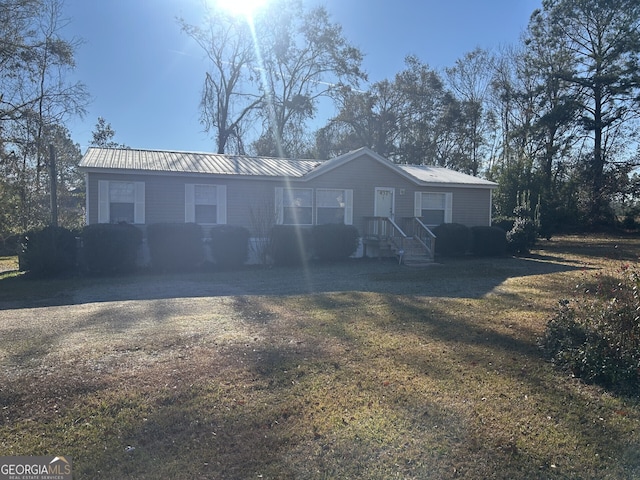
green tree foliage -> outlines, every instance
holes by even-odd
[[[88,97],[84,84],[65,82],[65,75],[75,66],[74,51],[78,44],[76,40],[67,40],[61,36],[67,21],[61,17],[62,0],[8,0],[0,2],[0,93],[0,168],[3,173],[0,190],[9,207],[0,217],[0,239],[47,224],[50,218],[48,165],[50,144],[56,149],[59,163],[57,183],[60,187],[60,197],[65,207],[67,201],[71,201],[73,207],[60,209],[63,225],[75,227],[79,216],[73,192],[82,186],[71,172],[79,157],[79,149],[71,140],[63,123],[70,117],[83,114]]]
[[[594,224],[611,221],[610,199],[616,182],[611,180],[612,166],[624,160],[625,152],[620,150],[621,131],[626,123],[634,116],[640,90],[640,78],[638,74],[640,54],[640,4],[634,0],[544,0],[543,9],[533,14],[531,32],[534,39],[544,35],[547,42],[553,42],[559,50],[566,52],[568,59],[559,66],[555,77],[569,86],[571,101],[579,114],[577,121],[584,135],[582,144],[590,149],[591,154],[578,159],[584,163],[583,171],[587,197],[585,216]]]
[[[381,155],[400,163],[433,164],[465,170],[459,148],[465,131],[462,119],[462,106],[446,88],[440,74],[410,55],[406,60],[406,68],[395,76],[394,81],[383,80],[372,85],[368,91],[345,89],[341,92],[339,113],[316,134],[316,148],[319,156],[328,157],[346,152],[362,146],[367,146]]]
[[[107,148],[128,148],[128,147],[113,140],[116,133],[109,122],[108,122],[102,117],[98,117],[97,122],[92,133],[92,138],[90,142],[91,146]]]

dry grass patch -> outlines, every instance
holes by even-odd
[[[189,276],[129,279],[123,288],[104,280],[68,280],[47,306],[35,307],[5,295],[0,304],[0,376],[0,450],[9,455],[57,453],[73,457],[77,478],[108,478],[325,479],[332,478],[403,479],[454,478],[632,478],[640,476],[640,407],[636,399],[616,397],[556,372],[542,358],[536,342],[559,298],[566,296],[584,276],[613,263],[638,257],[639,240],[571,237],[546,243],[528,259],[456,260],[422,271],[382,262],[313,268],[308,274],[286,269]],[[37,289],[49,284],[34,282],[28,288],[41,304],[46,296]],[[159,289],[172,295],[152,295]]]

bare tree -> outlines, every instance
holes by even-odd
[[[300,0],[282,0],[275,3],[261,16],[256,19],[256,37],[259,41],[262,60],[259,66],[263,80],[264,103],[261,112],[265,132],[255,145],[258,153],[267,155],[294,156],[306,149],[306,122],[314,116],[319,99],[323,97],[332,98],[346,86],[358,87],[359,81],[367,77],[360,67],[363,56],[359,50],[348,43],[343,34],[341,26],[331,22],[326,8],[318,7],[305,11]]]
[[[183,19],[179,20],[182,30],[195,40],[205,53],[210,65],[205,75],[200,105],[202,123],[206,131],[212,133],[215,139],[218,153],[245,153],[244,126],[256,109],[262,103],[263,95],[257,87],[259,74],[257,70],[255,48],[249,24],[245,19],[234,16],[223,10],[214,8],[209,11],[202,27],[190,25]]]
[[[465,124],[468,128],[468,133],[465,137],[466,150],[465,154],[469,162],[469,172],[477,177],[482,163],[481,150],[486,141],[486,134],[492,118],[487,110],[487,98],[492,77],[495,60],[491,54],[485,50],[479,48],[468,53],[462,58],[457,60],[454,66],[445,70],[449,84],[463,105],[461,111],[464,116]]]

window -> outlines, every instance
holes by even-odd
[[[420,217],[425,225],[430,226],[436,226],[445,223],[451,223],[452,219],[452,194],[448,192],[447,193],[425,192],[416,192],[415,197],[415,216]]]
[[[316,192],[316,223],[318,225],[335,223],[340,224],[352,224],[352,202],[353,190],[331,189],[318,189]]]
[[[198,184],[185,184],[185,222],[194,222],[200,224],[226,224],[226,186]]]
[[[98,223],[118,223],[123,222],[141,224],[145,223],[145,186],[144,182],[108,181],[98,181]]]
[[[313,225],[313,220],[312,216],[313,212],[313,206],[312,201],[313,193],[313,189],[284,189],[278,186],[276,189],[276,202],[278,214],[278,223],[293,225]]]

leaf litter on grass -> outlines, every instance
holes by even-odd
[[[548,266],[524,259],[465,260],[422,271],[385,264],[364,265],[349,289],[334,291],[328,278],[314,281],[325,290],[309,294],[286,289],[292,282],[276,269],[242,278],[243,271],[232,275],[234,294],[207,286],[223,284],[222,276],[183,278],[173,297],[132,300],[125,289],[110,290],[110,301],[101,301],[97,291],[84,304],[0,311],[3,416],[0,425],[0,447],[9,454],[32,454],[61,449],[73,456],[77,478],[353,478],[633,478],[640,468],[638,431],[640,412],[637,400],[617,397],[564,376],[544,362],[535,346],[552,306],[582,271],[574,266],[588,261],[593,269],[609,260],[596,256],[581,257],[577,238],[566,247],[559,239],[534,254],[571,259]],[[343,287],[350,274],[335,266],[315,273],[339,276]],[[639,248],[632,242],[618,248],[627,256]],[[169,277],[155,280],[164,291],[172,291]],[[607,253],[607,243],[600,239],[597,253]],[[187,284],[198,285],[191,296],[184,295]],[[262,284],[267,277],[272,285],[266,295]],[[272,294],[276,284],[285,289],[282,294]]]

